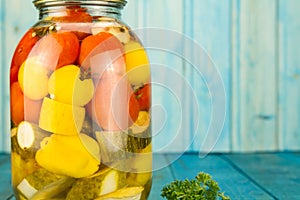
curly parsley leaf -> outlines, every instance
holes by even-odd
[[[163,187],[162,191],[161,196],[169,200],[215,200],[219,199],[226,200],[230,200],[230,198],[222,193],[220,191],[220,187],[219,187],[217,182],[213,180],[211,176],[210,175],[203,172],[200,172],[195,178],[194,180],[177,180]]]

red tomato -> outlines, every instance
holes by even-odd
[[[149,84],[145,84],[144,86],[140,88],[135,92],[136,98],[139,103],[140,109],[142,110],[146,110],[147,112],[150,108],[151,104],[151,85]]]
[[[10,91],[10,104],[11,114],[11,118],[14,124],[17,125],[24,120],[24,96],[18,82],[15,82],[11,84]]]
[[[129,102],[129,112],[131,119],[132,122],[135,122],[137,119],[139,115],[140,108],[139,103],[136,99],[134,94],[132,95],[131,96]]]
[[[26,97],[23,93],[18,82],[15,82],[11,84],[10,91],[11,98],[10,99],[11,117],[14,124],[17,125],[21,122],[25,120],[26,121],[32,122],[38,124],[39,120],[39,117],[42,104],[42,100],[32,100]]]
[[[79,51],[79,45],[80,47],[79,41],[77,37],[74,33],[70,32],[61,32],[57,33],[52,33],[42,38],[41,40],[38,48],[36,54],[50,70],[54,70],[66,65],[73,64],[77,59]]]
[[[53,18],[53,20],[61,22],[67,22],[65,23],[74,22],[92,22],[93,18],[89,13],[88,13],[86,8],[83,8],[79,6],[68,6],[67,8],[64,16],[57,16]]]
[[[14,53],[12,60],[10,72],[10,84],[17,81],[18,79],[18,72],[20,67],[24,61],[25,61],[29,54],[31,50],[36,43],[39,39],[39,37],[35,34],[33,29],[29,29],[31,30],[28,30],[20,41]]]
[[[107,68],[113,68],[115,72],[120,74],[120,76],[124,74],[126,69],[124,57],[124,49],[122,44],[116,37],[111,34],[107,32],[101,32],[96,35],[92,35],[87,37],[82,41],[79,58],[79,63],[82,68],[86,70],[90,70],[92,74],[93,78],[99,78]]]

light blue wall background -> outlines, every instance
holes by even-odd
[[[207,146],[213,146],[213,152],[228,152],[235,151],[239,152],[285,150],[300,150],[300,0],[129,0],[124,13],[123,20],[133,28],[155,27],[171,30],[189,37],[204,48],[210,56],[221,75],[226,90],[226,116],[224,125],[221,135],[214,146],[215,140],[208,138],[206,146],[202,146],[209,127],[212,111],[212,97],[205,81],[214,81],[208,77],[204,77],[196,73],[190,65],[178,56],[169,53],[156,51],[148,51],[153,66],[164,66],[178,73],[192,88],[197,101],[197,105],[186,87],[170,78],[170,73],[153,71],[153,80],[178,83],[175,95],[161,87],[154,87],[153,102],[157,105],[154,110],[155,133],[154,140],[154,151],[167,151],[171,152],[187,150],[191,151],[206,150]],[[9,104],[8,73],[11,57],[18,41],[24,33],[37,19],[37,12],[30,0],[0,0],[0,84],[0,129],[0,151],[9,151]],[[202,62],[204,68],[210,69],[212,63]],[[184,48],[180,41],[177,48]],[[192,55],[197,59],[202,59],[197,55]],[[194,49],[185,49],[192,53]],[[184,119],[180,127],[180,118]],[[182,100],[178,103],[176,96]],[[192,131],[198,128],[196,134]]]

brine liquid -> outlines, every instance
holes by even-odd
[[[87,23],[65,23],[63,18],[55,17],[41,21],[28,31],[20,42],[14,54],[11,69],[10,85],[11,103],[12,180],[14,191],[17,199],[28,199],[37,200],[44,199],[89,200],[111,198],[134,198],[147,199],[150,191],[152,178],[151,131],[150,109],[151,101],[150,67],[146,52],[134,34],[125,26],[114,19],[101,18]]]
[[[115,162],[110,162],[108,166],[103,164],[99,166],[99,170],[91,176],[76,179],[62,175],[53,173],[39,166],[35,159],[35,153],[33,149],[21,149],[17,142],[16,134],[12,138],[13,147],[11,155],[13,160],[12,165],[12,183],[16,199],[24,200],[25,199],[37,199],[41,198],[50,200],[53,199],[80,199],[97,199],[101,189],[102,195],[105,194],[106,189],[108,193],[121,188],[140,186],[144,188],[140,200],[146,200],[150,192],[152,183],[152,171],[144,171],[151,169],[152,155],[145,153],[151,153],[151,141],[150,143],[146,141],[151,139],[142,139],[144,143],[149,143],[146,147],[139,150],[144,153],[134,156],[130,155],[130,158],[119,160],[115,160]],[[114,184],[115,188],[108,189]],[[128,144],[131,146],[138,144]],[[124,153],[119,152],[119,156]],[[103,185],[107,183],[107,187]],[[141,168],[140,173],[138,168]],[[117,155],[118,153],[111,153]]]

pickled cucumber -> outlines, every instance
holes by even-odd
[[[68,182],[70,182],[71,181],[65,182],[70,179],[69,178],[63,177],[50,172],[42,168],[40,168],[29,175],[21,181],[21,182],[17,187],[17,189],[25,198],[30,199],[43,199],[53,197],[63,191]]]
[[[74,178],[68,177],[64,177],[44,187],[36,193],[33,196],[30,200],[48,200],[53,197],[55,197],[66,191],[70,189],[75,180]]]
[[[96,138],[99,144],[101,151],[101,162],[106,164],[109,163],[120,160],[123,160],[127,158],[126,148],[127,144],[127,134],[123,132],[119,131],[114,131],[116,132],[110,131],[99,131],[95,132]]]
[[[145,189],[142,187],[130,187],[126,188],[123,188],[108,194],[100,196],[99,198],[95,199],[96,200],[139,200],[141,199],[142,191]]]
[[[130,129],[126,132],[118,131],[112,132],[114,131],[96,131],[95,134],[101,150],[101,162],[106,164],[117,161],[124,160],[134,157],[135,153],[139,153],[143,149],[148,146],[151,142],[151,126],[148,126],[143,133],[135,133]]]
[[[62,178],[62,176],[57,175],[46,170],[42,168],[41,168],[37,170],[33,172],[33,173],[26,177],[26,179],[30,185],[32,185],[35,189],[39,190],[53,182],[54,182]]]
[[[146,185],[148,181],[150,181],[152,176],[152,172],[146,172],[144,173],[128,173],[129,176],[128,177],[126,181],[126,183],[130,186],[139,186],[143,185],[142,186]]]
[[[11,163],[12,179],[12,185],[15,187],[17,187],[23,179],[32,173],[37,169],[39,168],[39,167],[34,158],[30,158],[24,159],[17,153],[16,152],[12,152],[11,154],[11,158],[14,162]]]
[[[117,190],[118,189],[123,187],[125,182],[125,174],[121,172],[111,169],[107,168],[103,170],[92,176],[88,178],[85,178],[79,179],[75,182],[67,196],[66,200],[92,200],[100,196]]]
[[[152,141],[151,136],[151,126],[148,126],[148,127],[145,131],[141,133],[137,133],[133,132],[133,129],[129,129],[128,132],[127,146],[126,149],[128,152],[137,153],[148,146],[151,142]]]
[[[24,121],[20,123],[18,127],[13,129],[12,132],[12,136],[11,141],[13,145],[12,146],[12,150],[13,152],[17,152],[23,159],[27,159],[34,158],[35,154],[35,153],[40,147],[40,142],[45,138],[52,134],[39,128],[36,124],[25,121]]]

